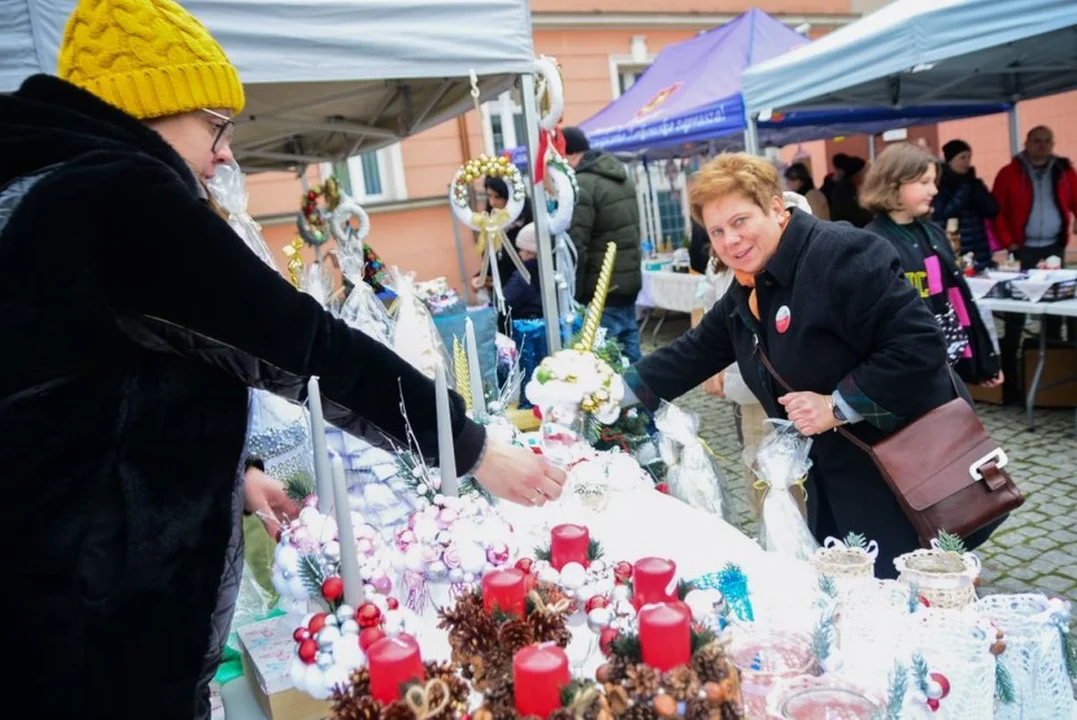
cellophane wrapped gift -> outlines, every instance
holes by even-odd
[[[673,496],[693,506],[726,518],[728,505],[723,476],[715,460],[699,437],[699,418],[697,414],[685,410],[664,400],[653,418],[659,433],[659,447],[662,458],[667,467],[666,481]]]
[[[248,199],[244,175],[235,161],[218,167],[214,176],[207,185],[212,197],[228,214],[228,223],[254,253],[270,267],[277,267],[272,255],[261,235],[261,226],[247,213]]]
[[[793,424],[787,420],[767,419],[768,429],[759,447],[751,467],[757,479],[756,483],[765,493],[762,503],[760,541],[764,549],[781,553],[809,561],[819,546],[810,531],[790,491],[794,485],[803,483],[812,464],[809,454],[813,441],[799,433]]]
[[[415,290],[414,273],[402,273],[395,267],[390,270],[390,288],[398,295],[394,308],[395,329],[393,348],[399,355],[430,378],[434,378],[436,365],[439,359],[447,369],[452,366],[441,338],[428,308]]]
[[[352,327],[358,329],[386,345],[392,347],[394,339],[393,324],[388,312],[370,284],[365,281],[365,257],[362,243],[354,243],[349,246],[339,246],[335,251],[339,260],[342,273],[349,281],[353,287],[337,313],[338,317]]]

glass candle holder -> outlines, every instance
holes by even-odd
[[[801,690],[787,697],[782,704],[780,717],[784,720],[868,720],[876,716],[880,709],[878,705],[870,699],[859,693],[849,689],[820,687]]]
[[[809,638],[803,634],[770,631],[757,633],[749,633],[734,639],[730,648],[731,661],[740,672],[742,693],[746,717],[766,717],[767,698],[777,681],[812,674],[815,668],[815,659]]]

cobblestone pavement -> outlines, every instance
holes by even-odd
[[[1077,601],[1077,435],[1073,409],[1036,409],[1036,431],[1027,431],[1022,409],[981,404],[976,407],[989,432],[1006,450],[1011,460],[1009,471],[1027,500],[978,552],[984,565],[981,593],[1040,591]],[[758,526],[748,507],[732,404],[712,398],[696,388],[677,403],[701,416],[701,435],[718,456],[732,500],[732,522],[748,535],[755,537]],[[688,328],[688,319],[670,318],[662,327],[657,340],[660,344],[672,340]],[[642,339],[645,353],[653,349],[651,326],[646,328]]]

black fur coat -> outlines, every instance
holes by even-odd
[[[260,387],[302,402],[308,377],[319,375],[327,421],[358,435],[377,430],[399,440],[404,434],[399,395],[417,412],[409,413],[424,455],[437,456],[434,384],[378,342],[328,316],[313,299],[296,291],[252,254],[234,232],[200,200],[195,178],[162,138],[131,117],[53,76],[34,76],[15,94],[0,98],[0,252],[5,270],[0,286],[0,495],[5,501],[5,527],[12,542],[2,599],[12,663],[4,678],[46,718],[191,718],[195,713],[195,685],[207,647],[232,519],[231,495],[242,461],[247,419],[247,386]],[[472,468],[484,450],[485,432],[465,417],[459,397],[452,400],[458,469]]]

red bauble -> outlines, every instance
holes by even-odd
[[[293,638],[295,642],[299,643],[310,638],[311,634],[306,627],[300,627],[295,629],[293,633]]]
[[[308,191],[307,195],[307,199],[311,201],[312,201],[316,200],[318,196],[316,192],[314,191]]]
[[[319,612],[312,617],[308,624],[308,629],[311,635],[315,635],[326,625],[327,613]]]
[[[360,647],[365,654],[368,648],[376,642],[387,636],[380,627],[370,627],[361,630],[358,641]]]
[[[941,698],[946,698],[950,691],[950,684],[946,676],[941,673],[932,672],[929,677],[933,680],[939,683],[942,689],[942,693]]]
[[[670,494],[670,488],[668,483],[662,482],[656,485],[655,489],[661,493],[666,494]]]
[[[364,629],[376,627],[382,623],[383,617],[381,610],[373,602],[365,602],[356,609],[355,618],[359,626]]]
[[[614,573],[617,584],[626,584],[631,579],[633,572],[632,564],[626,561],[619,561],[614,567]]]
[[[935,699],[927,699],[927,705],[933,712],[937,712],[940,705],[939,700]]]
[[[328,602],[333,603],[337,602],[343,597],[344,591],[344,586],[342,578],[338,576],[331,576],[324,581],[321,588],[322,595]]]
[[[312,639],[308,638],[301,643],[298,649],[299,658],[306,664],[310,664],[314,663],[318,649],[318,644]]]
[[[530,558],[521,558],[515,563],[514,567],[519,570],[526,574],[530,574],[532,570],[533,564],[534,561]]]
[[[399,607],[399,601],[394,597],[389,597],[385,599],[389,610],[397,610]]]
[[[919,602],[925,607],[932,607],[930,602],[924,595],[919,595],[918,598]]]
[[[604,596],[596,595],[587,600],[585,604],[585,612],[588,613],[595,609],[606,608],[610,605],[609,599]]]
[[[612,643],[619,637],[619,631],[611,627],[607,627],[601,630],[599,638],[599,645],[601,653],[607,657],[610,655]]]

